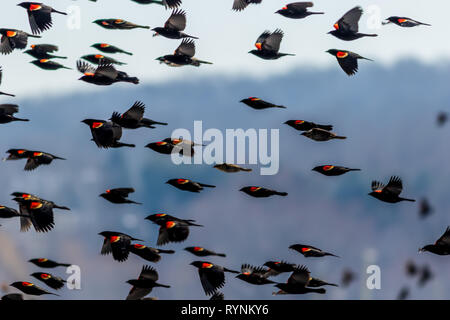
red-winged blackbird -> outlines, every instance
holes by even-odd
[[[200,278],[201,283],[206,295],[210,295],[215,293],[217,289],[219,289],[223,287],[225,283],[225,272],[235,273],[236,274],[240,273],[237,271],[231,270],[221,266],[205,261],[195,261],[190,264],[198,268],[198,271]]]
[[[4,95],[14,97],[16,96],[14,95],[2,92],[0,92],[0,95]],[[0,85],[2,81],[2,77],[3,73],[1,66],[0,69]]]
[[[363,13],[363,9],[361,7],[357,6],[346,13],[342,18],[337,21],[334,25],[335,30],[328,32],[338,38],[342,40],[349,41],[358,39],[364,37],[376,37],[376,34],[369,34],[359,33],[359,29],[358,24],[361,17]]]
[[[54,45],[46,44],[42,44],[34,45],[35,44],[31,45],[31,49],[24,51],[24,53],[28,54],[33,57],[39,60],[44,59],[53,59],[58,58],[63,59],[67,59],[67,57],[62,56],[58,56],[50,54],[51,53],[58,51],[58,47]]]
[[[339,176],[344,174],[350,171],[359,171],[362,169],[353,169],[345,167],[340,166],[328,165],[323,165],[321,166],[317,166],[314,168],[312,170],[320,173],[327,176]]]
[[[135,84],[139,84],[139,79],[135,77],[129,77],[127,73],[120,71],[116,70],[113,66],[109,64],[105,64],[101,63],[97,68],[93,66],[78,59],[77,63],[77,67],[78,71],[84,74],[79,80],[98,85],[110,85],[117,82],[127,82]]]
[[[281,42],[283,38],[284,34],[281,29],[277,29],[271,33],[267,30],[262,33],[256,41],[255,46],[258,50],[252,50],[248,52],[260,58],[267,60],[274,60],[284,56],[294,56],[295,54],[280,53],[279,51]]]
[[[129,52],[128,52],[117,47],[106,43],[96,43],[90,46],[94,48],[95,48],[102,52],[107,53],[113,54],[118,53],[123,53],[129,55],[133,55],[133,53]]]
[[[249,168],[244,168],[240,166],[233,164],[223,163],[221,164],[217,164],[213,167],[221,171],[229,173],[233,173],[242,171],[246,172],[250,172],[253,170]]]
[[[5,153],[9,153],[9,155],[7,158],[3,158],[3,161],[10,160],[15,160],[24,159],[28,158],[28,153],[29,151],[25,149],[10,149]]]
[[[241,191],[253,197],[260,198],[265,197],[269,197],[275,195],[282,196],[286,196],[289,194],[285,192],[280,192],[273,190],[261,187],[255,186],[248,186],[240,189],[240,191]]]
[[[219,301],[224,300],[224,294],[221,292],[217,291],[211,296],[210,300],[213,301]]]
[[[123,143],[119,141],[122,136],[122,127],[110,121],[99,120],[95,119],[86,119],[82,121],[82,122],[88,125],[90,128],[93,140],[99,148],[107,148],[130,147],[135,147],[135,144],[129,144]]]
[[[195,42],[191,39],[183,39],[181,43],[177,48],[174,53],[156,58],[160,62],[172,67],[178,67],[188,65],[190,65],[198,67],[202,64],[213,64],[210,62],[201,60],[194,58],[195,52]]]
[[[342,140],[347,138],[343,136],[339,136],[332,132],[318,128],[314,128],[310,130],[302,133],[300,134],[304,136],[305,136],[315,141],[317,141],[321,142],[328,141],[334,139],[340,139]]]
[[[173,145],[182,146],[187,146],[191,147],[198,146],[206,146],[202,144],[198,144],[189,140],[184,139],[180,137],[181,138],[165,138],[163,141],[172,143]]]
[[[251,284],[258,285],[270,284],[275,283],[267,278],[269,275],[268,271],[270,270],[260,267],[255,267],[248,264],[243,264],[241,267],[241,273],[235,277]]]
[[[136,191],[132,188],[116,188],[114,189],[110,189],[106,190],[106,192],[99,195],[101,197],[113,203],[118,204],[130,203],[137,204],[143,204],[127,199],[127,198],[130,193],[134,193]]]
[[[4,301],[15,301],[24,300],[22,294],[14,293],[10,294],[7,294],[1,297],[1,300]]]
[[[66,67],[65,66],[61,64],[48,59],[43,59],[39,60],[36,60],[29,62],[40,68],[44,70],[52,70],[65,69],[72,70],[72,68]]]
[[[155,125],[167,125],[167,123],[159,122],[152,120],[153,119],[144,118],[145,107],[144,103],[140,101],[136,101],[127,111],[122,114],[114,111],[110,120],[119,125],[123,128],[132,129],[136,129],[142,127],[151,128],[155,128],[154,124]]]
[[[156,33],[152,36],[156,36],[160,35],[170,39],[176,39],[189,38],[198,39],[198,38],[187,34],[181,31],[185,30],[186,24],[186,11],[176,9],[172,13],[166,22],[165,21],[164,27],[157,27],[152,29]]]
[[[15,210],[15,209],[0,205],[0,219],[6,219],[10,218],[17,217],[21,216],[21,214]]]
[[[37,259],[32,259],[28,261],[39,267],[44,268],[50,268],[63,267],[67,267],[71,266],[71,264],[61,263],[56,262],[52,260],[45,258],[35,258]]]
[[[180,179],[171,179],[166,182],[166,183],[171,185],[181,190],[186,191],[195,192],[197,193],[203,190],[205,187],[210,188],[215,188],[215,186],[192,181],[188,179],[178,178]]]
[[[137,239],[123,233],[112,231],[104,231],[98,234],[103,236],[104,240],[101,251],[101,255],[108,255],[112,253],[114,260],[121,262],[126,261],[128,258],[130,250],[131,241],[142,241],[144,240]]]
[[[326,52],[336,57],[337,60],[339,64],[346,74],[350,76],[355,75],[358,70],[358,59],[368,60],[369,61],[373,61],[373,60],[363,57],[356,53],[349,51],[343,50],[331,49]]]
[[[150,29],[150,27],[148,26],[139,25],[120,19],[99,19],[92,22],[106,29],[113,29],[128,30],[137,28]]]
[[[51,14],[54,13],[58,13],[63,15],[67,15],[66,13],[56,10],[49,6],[36,2],[23,2],[17,5],[26,9],[27,11],[30,25],[33,34],[38,34],[51,28],[53,24]]]
[[[212,256],[226,257],[226,255],[222,253],[217,253],[213,251],[206,249],[202,247],[195,246],[193,247],[187,247],[183,249],[199,257]]]
[[[314,128],[317,128],[322,129],[327,131],[331,131],[334,127],[331,125],[324,125],[316,124],[316,123],[303,120],[289,120],[283,123],[286,124],[295,129],[301,131],[308,131]]]
[[[310,276],[310,271],[304,266],[298,266],[293,272],[288,279],[287,283],[279,283],[275,285],[281,291],[274,293],[275,295],[282,294],[303,294],[315,292],[315,293],[324,294],[326,293],[326,290],[322,288],[317,289],[308,287],[309,283],[312,278]]]
[[[387,17],[386,22],[381,23],[384,25],[388,24],[393,23],[401,27],[413,27],[421,25],[430,26],[432,26],[429,24],[420,22],[416,20],[410,18],[404,17],[392,16],[388,18]]]
[[[263,1],[261,0],[234,0],[233,3],[232,10],[237,11],[241,11],[245,9],[249,4],[259,4]]]
[[[53,229],[55,225],[54,220],[53,208],[65,210],[70,210],[69,208],[57,205],[53,202],[42,199],[36,198],[31,198],[15,197],[13,200],[19,203],[21,213],[26,217],[22,217],[25,221],[28,217],[29,221],[27,225],[21,222],[21,231],[23,232],[28,230],[29,222],[34,226],[36,232],[48,232]]]
[[[161,213],[157,213],[159,214],[153,214],[146,217],[145,219],[154,222],[155,224],[162,225],[169,221],[181,222],[190,226],[195,226],[204,227],[201,225],[193,223],[197,221],[190,219],[184,220],[186,219],[180,219],[176,217],[167,214]]]
[[[448,119],[448,116],[446,112],[441,112],[443,111],[439,112],[436,119],[438,127],[440,127],[444,126]],[[0,76],[1,74],[1,68],[0,70]]]
[[[29,119],[25,119],[14,117],[15,113],[19,112],[19,106],[14,104],[1,104],[0,107],[0,124],[4,124],[9,123],[15,121],[29,121]]]
[[[0,52],[3,54],[9,54],[15,49],[25,49],[27,45],[28,41],[28,37],[39,38],[41,36],[32,35],[22,31],[14,29],[5,29],[0,29],[0,34],[2,35],[1,39],[0,48]]]
[[[158,249],[139,244],[131,244],[129,248],[130,252],[148,261],[153,262],[155,263],[160,261],[161,259],[161,255],[159,254],[172,254],[176,252],[172,250],[166,250]]]
[[[424,198],[420,201],[419,206],[419,215],[421,218],[425,218],[431,214],[432,214],[433,210],[433,209],[429,202],[426,198]]]
[[[58,295],[45,290],[29,282],[15,282],[9,285],[21,291],[26,294],[31,295],[40,296],[45,294]]]
[[[305,257],[322,257],[327,256],[340,257],[338,256],[328,252],[322,251],[322,250],[312,246],[308,245],[298,244],[294,244],[288,248],[296,251],[300,253]]]
[[[308,8],[313,7],[313,3],[311,2],[294,2],[296,3],[292,3],[288,4],[281,9],[275,12],[285,17],[295,19],[300,19],[310,16],[308,15],[323,14],[325,13],[321,12],[314,12],[308,11]]]
[[[21,215],[20,220],[20,230],[21,232],[25,232],[29,230],[33,224],[29,216],[30,216],[27,204],[26,203],[22,203],[17,201],[19,205],[19,210]],[[40,198],[35,195],[22,192],[13,192],[11,195],[15,197],[21,198],[25,200],[41,200]]]
[[[48,273],[38,272],[34,273],[30,275],[32,276],[46,284],[49,287],[53,289],[57,290],[61,289],[66,281],[61,278]]]
[[[185,146],[178,146],[173,144],[173,143],[165,141],[158,141],[156,142],[150,143],[145,146],[145,147],[153,150],[159,153],[164,154],[168,154],[177,153],[191,157],[193,156],[195,151],[193,147]]]
[[[170,288],[170,286],[157,283],[159,277],[157,271],[153,268],[149,266],[144,265],[138,279],[127,280],[127,283],[133,286],[128,295],[126,300],[139,300],[143,298],[151,292],[154,287],[159,287]]]
[[[399,196],[403,189],[402,180],[396,176],[392,176],[389,181],[387,185],[377,181],[372,181],[372,186],[371,184],[372,191],[369,195],[379,200],[390,203],[397,203],[401,201],[407,201],[414,202],[414,199],[401,198]]]
[[[254,109],[260,110],[270,108],[286,108],[285,106],[272,104],[273,103],[268,102],[256,97],[250,97],[239,101]]]
[[[94,64],[96,64],[98,65],[102,63],[104,64],[119,65],[126,65],[126,63],[121,62],[109,57],[105,56],[101,54],[93,54],[89,55],[85,55],[80,58],[83,59]]]
[[[167,221],[158,225],[160,225],[159,233],[157,241],[157,245],[164,245],[170,242],[183,242],[188,238],[189,234],[189,225],[183,222],[177,221]]]
[[[31,171],[35,169],[41,165],[49,165],[54,159],[63,160],[67,160],[65,159],[45,152],[39,151],[32,151],[24,149],[11,149],[6,152],[10,154],[5,160],[16,160],[28,158],[24,168],[25,171]]]
[[[282,261],[268,261],[263,265],[269,268],[268,273],[270,276],[274,276],[278,275],[282,273],[293,272],[297,266],[294,264],[289,263]]]
[[[441,237],[433,244],[424,246],[423,248],[419,249],[419,252],[430,252],[439,255],[449,255],[450,253],[450,226],[449,226]]]

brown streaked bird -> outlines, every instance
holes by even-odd
[[[241,191],[253,197],[260,198],[264,198],[269,197],[275,195],[282,196],[286,196],[289,194],[286,192],[280,192],[275,190],[269,189],[263,187],[255,186],[248,186],[240,189],[239,191]]]
[[[133,53],[126,51],[115,46],[111,45],[107,43],[96,43],[90,46],[94,48],[95,48],[102,52],[107,53],[113,54],[117,53],[121,53],[129,55],[133,55]]]
[[[190,65],[198,67],[202,64],[213,64],[207,61],[201,60],[194,58],[195,52],[195,42],[191,39],[184,38],[173,54],[161,56],[155,59],[156,60],[167,65],[171,67],[179,67],[187,65]]]
[[[321,173],[326,176],[339,176],[351,171],[361,171],[361,169],[353,169],[341,166],[329,165],[320,165],[322,166],[317,166],[311,170]]]
[[[427,245],[420,249],[419,248],[419,252],[429,252],[433,253],[437,255],[450,255],[450,226],[448,226],[443,235],[433,244]]]
[[[387,17],[386,21],[382,22],[382,25],[386,25],[392,23],[397,25],[401,27],[407,27],[405,28],[415,27],[421,25],[428,26],[432,26],[429,24],[420,22],[416,20],[406,17],[392,16],[388,18]]]
[[[72,68],[67,67],[61,64],[48,59],[39,59],[41,60],[36,60],[29,62],[40,68],[44,70],[52,70],[65,69],[72,70]]]
[[[310,271],[304,266],[298,266],[292,273],[286,283],[278,283],[274,286],[281,290],[272,294],[274,295],[297,294],[315,293],[326,294],[326,289],[322,288],[317,289],[308,287],[311,280]]]
[[[312,12],[307,9],[313,7],[313,2],[294,2],[296,3],[292,3],[288,4],[279,10],[275,12],[285,17],[293,19],[302,19],[311,15],[325,14],[322,12]]]
[[[263,267],[257,267],[247,264],[243,264],[241,267],[241,273],[235,277],[237,278],[251,284],[255,285],[259,285],[272,284],[276,282],[267,279],[270,274],[269,275],[269,270]]]
[[[108,148],[131,147],[136,147],[132,144],[123,143],[119,141],[122,136],[122,127],[110,121],[101,120],[95,119],[86,119],[80,122],[82,122],[89,126],[92,136],[93,140],[99,148]]]
[[[181,178],[177,178],[179,179],[171,179],[166,182],[166,183],[171,185],[181,190],[186,191],[198,193],[204,189],[205,188],[215,188],[215,186],[197,182],[187,179]]]
[[[30,120],[28,119],[24,119],[15,117],[14,114],[18,112],[19,112],[19,106],[14,104],[0,104],[0,124],[4,124],[16,121],[22,121],[26,122]]]
[[[49,292],[41,288],[30,282],[21,281],[19,282],[15,282],[9,285],[19,290],[28,295],[30,295],[39,296],[47,294],[52,295],[57,295],[57,294]]]
[[[144,265],[138,279],[128,280],[127,283],[133,286],[128,295],[126,300],[139,300],[143,298],[147,295],[151,293],[152,289],[155,287],[159,287],[170,288],[170,286],[157,283],[159,276],[156,270],[150,266]]]
[[[333,125],[325,125],[317,124],[313,122],[302,120],[289,120],[283,123],[286,124],[295,129],[299,131],[308,131],[314,128],[317,128],[325,130],[330,131],[333,129]]]
[[[144,118],[145,107],[144,103],[140,101],[136,101],[127,111],[122,114],[114,111],[110,119],[110,120],[119,125],[123,128],[130,129],[135,129],[143,127],[150,128],[155,128],[154,124],[155,125],[167,125],[167,123],[155,121],[148,118]]]
[[[140,244],[131,244],[129,247],[130,252],[148,261],[153,262],[155,263],[160,261],[161,259],[161,255],[159,254],[173,254],[176,252],[172,250],[155,249],[157,248],[148,247],[144,245]]]
[[[350,10],[341,18],[337,21],[334,25],[335,30],[328,32],[330,34],[342,40],[346,41],[350,41],[362,38],[363,37],[377,37],[377,34],[371,34],[359,33],[359,21],[363,13],[363,9],[358,6]]]
[[[72,264],[61,263],[45,258],[34,258],[36,259],[31,259],[27,262],[30,262],[41,268],[47,268],[66,267],[70,267],[71,265]]]
[[[56,13],[64,15],[68,15],[66,13],[56,10],[51,7],[38,2],[23,2],[17,5],[20,6],[27,10],[30,25],[33,34],[39,34],[44,31],[49,30],[53,25],[51,13]]]
[[[0,84],[2,83],[2,79],[3,73],[2,67],[0,65]],[[1,92],[0,91],[0,95],[4,95],[8,96],[15,97],[15,95],[7,93]]]
[[[101,255],[108,255],[112,253],[114,260],[121,262],[126,261],[128,258],[130,250],[131,241],[138,241],[142,242],[144,240],[137,239],[130,236],[126,234],[120,232],[110,231],[104,231],[98,234],[103,236],[104,240],[101,251]]]
[[[207,261],[195,261],[190,264],[198,268],[199,277],[200,277],[201,284],[206,295],[211,295],[215,293],[219,289],[223,287],[225,283],[225,272],[239,274],[238,271],[231,270],[226,268],[219,265],[214,264]]]
[[[211,250],[206,249],[202,247],[196,246],[192,246],[194,247],[187,247],[183,249],[199,257],[212,256],[226,257],[226,255],[222,253],[217,253]]]
[[[49,44],[36,44],[38,45],[33,44],[30,49],[23,52],[39,60],[44,59],[57,59],[55,58],[63,59],[67,59],[67,57],[63,56],[57,56],[50,53],[52,53],[58,51],[58,46]]]
[[[318,128],[313,128],[312,130],[306,131],[300,134],[315,141],[321,142],[330,141],[328,140],[339,139],[341,140],[348,139],[344,136],[339,136],[332,132]]]
[[[281,105],[277,105],[263,100],[257,97],[248,97],[250,98],[242,99],[240,102],[245,104],[250,107],[257,110],[261,110],[271,108],[281,108],[286,109],[286,107]]]
[[[262,59],[267,60],[275,60],[280,58],[284,56],[295,56],[295,54],[283,53],[279,52],[281,42],[283,38],[284,34],[281,29],[277,29],[272,33],[267,30],[262,33],[257,39],[255,43],[256,50],[252,50],[248,52]]]
[[[37,272],[34,273],[30,275],[48,285],[47,286],[53,289],[58,290],[64,287],[64,285],[66,282],[65,280],[59,277],[53,275],[49,273]]]
[[[403,201],[416,202],[412,199],[403,198],[399,196],[403,189],[403,184],[401,178],[396,176],[392,176],[386,186],[382,183],[374,180],[371,185],[372,191],[369,195],[381,201],[391,203],[397,203]]]
[[[77,64],[77,70],[84,75],[78,79],[89,83],[104,86],[119,82],[127,82],[135,84],[139,84],[139,79],[136,77],[130,77],[126,72],[116,70],[113,65],[109,64],[100,63],[97,67],[95,67],[78,59]]]
[[[305,257],[318,257],[331,256],[339,258],[340,257],[336,255],[328,252],[326,252],[318,248],[308,245],[298,244],[294,244],[288,248],[296,251],[301,254]]]
[[[164,27],[157,27],[152,29],[152,31],[155,31],[153,37],[160,35],[167,38],[172,39],[176,39],[189,38],[198,39],[198,38],[187,34],[183,32],[186,27],[186,12],[183,10],[175,9],[164,25]]]
[[[149,29],[151,28],[148,26],[134,24],[134,23],[126,21],[122,19],[99,19],[92,22],[106,29],[127,30],[138,28]]]
[[[235,164],[221,163],[223,164],[218,164],[214,165],[214,168],[227,173],[234,173],[242,171],[246,172],[250,172],[253,170],[249,168],[244,168]]]
[[[364,60],[373,61],[373,60],[363,57],[356,53],[350,51],[344,50],[331,49],[326,52],[336,57],[337,60],[340,66],[345,73],[349,76],[351,76],[357,73],[358,69],[358,60],[360,59]]]
[[[128,195],[135,192],[136,191],[132,188],[112,188],[114,189],[109,189],[107,190],[103,193],[98,196],[102,197],[112,203],[119,204],[123,204],[128,203],[137,204],[141,205],[142,203],[137,202],[127,199]]]
[[[237,11],[241,11],[245,9],[249,4],[259,4],[263,1],[261,0],[233,0],[233,3],[232,10]]]
[[[41,38],[41,37],[36,35],[32,35],[20,30],[13,29],[9,29],[1,28],[0,33],[2,35],[0,45],[0,53],[5,55],[10,54],[13,50],[18,49],[25,49],[27,45],[28,41],[28,37]]]

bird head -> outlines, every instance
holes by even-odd
[[[425,247],[419,249],[418,252],[422,252],[420,253],[425,252],[430,251],[430,250],[433,246],[431,245],[428,245],[424,246]]]
[[[256,55],[258,55],[259,51],[254,49],[252,51],[251,49],[248,53]]]
[[[339,50],[334,49],[330,49],[326,51],[328,53],[334,56],[336,56],[336,55],[338,51]]]
[[[16,5],[22,7],[24,7],[22,8],[29,9],[31,4],[33,3],[30,2],[23,2]]]
[[[198,268],[202,268],[203,263],[206,263],[203,261],[195,261],[189,264],[192,265]]]

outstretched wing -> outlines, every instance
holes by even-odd
[[[436,241],[436,245],[445,246],[450,246],[450,226],[449,226],[441,237]]]
[[[384,189],[385,185],[382,183],[378,181],[374,180],[371,185],[372,191],[376,192],[380,192]]]
[[[186,15],[185,11],[177,9],[173,11],[171,15],[166,22],[164,26],[165,28],[173,30],[182,31],[185,29],[186,25]]]
[[[402,181],[399,177],[395,176],[392,176],[389,181],[385,188],[385,191],[393,194],[399,196],[402,191],[403,187],[402,185]]]
[[[280,44],[282,39],[283,39],[284,34],[282,30],[280,29],[276,29],[275,31],[266,38],[262,44],[263,49],[270,51],[278,52],[280,48]]]
[[[335,28],[339,30],[352,32],[356,34],[359,30],[358,24],[363,12],[363,10],[361,7],[357,6],[349,11],[335,24]]]
[[[307,286],[308,283],[310,279],[310,272],[307,268],[306,266],[298,266],[293,272],[289,278],[288,281],[289,284],[301,285],[302,286]]]
[[[89,73],[89,74],[93,74],[96,72],[96,68],[89,64],[81,60],[78,60],[77,63],[77,70],[82,73],[84,74]]]
[[[142,119],[144,114],[145,109],[145,105],[143,102],[137,101],[136,101],[131,108],[126,111],[122,116],[122,118],[127,119],[143,120]]]
[[[193,40],[191,39],[184,39],[177,49],[175,51],[175,55],[183,55],[187,56],[192,57],[195,55],[195,44]]]

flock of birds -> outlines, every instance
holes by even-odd
[[[326,293],[325,286],[338,286],[312,276],[307,267],[283,261],[267,261],[262,266],[242,265],[239,272],[205,260],[197,260],[190,264],[198,270],[200,282],[205,294],[216,300],[225,298],[219,290],[225,285],[225,273],[237,274],[236,278],[253,285],[273,285],[279,289],[273,294],[285,294]],[[181,0],[132,0],[142,4],[161,4],[173,10],[163,27],[152,28],[154,35],[182,41],[174,53],[157,58],[162,63],[175,67],[188,65],[197,66],[212,63],[195,58],[195,36],[184,33],[186,26],[186,12],[180,9]],[[138,101],[124,113],[114,112],[109,120],[87,119],[81,121],[89,127],[94,142],[100,148],[134,147],[134,145],[120,141],[123,129],[153,128],[157,125],[168,125],[144,117],[145,104]],[[12,196],[19,210],[0,205],[0,219],[20,218],[20,231],[25,232],[33,228],[38,232],[50,232],[55,226],[53,209],[70,210],[66,207],[27,192],[13,192]],[[77,63],[77,69],[83,74],[80,80],[96,85],[111,85],[117,82],[139,83],[139,79],[115,68],[122,62],[102,54],[133,54],[108,43],[96,43],[91,46],[103,53],[83,56]],[[1,28],[0,53],[7,54],[27,48],[29,38],[41,38],[40,34],[53,26],[52,14],[65,14],[39,2],[22,2],[17,5],[27,10],[31,33],[14,29]],[[141,244],[142,240],[118,231],[104,231],[99,233],[103,238],[101,255],[110,255],[118,262],[126,261],[131,252],[146,261],[154,263],[158,262],[163,254],[174,254],[173,250],[157,249]],[[156,213],[144,218],[159,227],[157,246],[186,241],[191,227],[202,227],[196,221],[180,218],[163,213]],[[365,37],[376,37],[376,34],[359,33],[358,24],[364,10],[356,6],[343,15],[335,24],[330,34],[344,41],[352,41]],[[128,282],[132,287],[126,299],[144,299],[156,287],[169,288],[170,286],[158,282],[158,273],[154,267],[144,265],[139,275]],[[265,31],[256,39],[255,48],[248,53],[267,60],[272,60],[293,54],[279,52],[284,31],[277,29],[273,32]],[[346,138],[332,132],[333,126],[318,124],[303,120],[290,120],[285,123],[306,137],[319,142]],[[381,201],[392,203],[415,200],[400,196],[403,190],[403,183],[399,177],[392,176],[386,184],[373,180],[369,195]],[[43,151],[19,148],[7,150],[9,156],[3,160],[27,160],[24,169],[28,171],[64,158]],[[32,63],[45,70],[55,70],[67,67],[53,60],[66,58],[54,54],[59,47],[49,44],[33,44],[24,52],[37,59]],[[185,156],[193,156],[195,147],[202,147],[193,142],[181,139],[168,138],[161,141],[150,143],[146,147],[163,154],[179,153]],[[341,49],[331,49],[327,52],[334,56],[345,73],[353,76],[358,70],[358,60],[369,60],[356,53]],[[313,2],[294,2],[283,7],[275,13],[290,19],[300,19],[324,13],[310,11]],[[141,204],[128,198],[135,190],[131,188],[107,189],[101,196],[106,200],[116,204]],[[197,193],[216,186],[181,178],[175,178],[165,182],[180,190]],[[150,30],[150,27],[119,19],[100,19],[93,22],[101,27],[109,30],[142,28]],[[419,249],[439,255],[450,255],[450,226],[436,242]],[[307,244],[293,244],[289,248],[308,258],[339,257],[334,254]],[[30,275],[52,289],[57,290],[64,286],[65,280],[48,272],[37,272]],[[287,196],[286,192],[269,189],[261,186],[246,186],[239,190],[253,197]],[[55,294],[29,281],[17,281],[10,285],[28,295]],[[20,108],[13,104],[1,104],[0,109],[0,124],[16,121],[29,121],[14,116]],[[327,164],[312,169],[326,176],[339,176],[359,169]],[[383,23],[390,23],[406,28],[429,25],[407,17],[392,16]],[[250,97],[240,101],[253,109],[285,108],[256,97]],[[200,246],[191,246],[184,249],[199,258],[226,255]],[[59,263],[46,258],[37,258],[29,261],[41,268],[67,267],[71,264]],[[213,168],[229,173],[252,171],[234,164],[220,163]],[[249,4],[259,4],[263,0],[234,0],[232,10],[243,11]],[[426,200],[421,200],[420,212],[425,217],[432,209]],[[272,279],[283,273],[291,274],[286,282],[278,282]],[[355,276],[350,270],[344,273],[343,283],[349,283]],[[7,294],[3,299],[23,299],[22,294]],[[418,269],[410,263],[408,269],[410,274],[416,274]],[[443,124],[447,118],[446,114],[439,114],[438,123]],[[431,271],[422,272],[422,277],[430,278]],[[14,96],[1,91],[0,95]],[[2,73],[0,68],[0,82]]]

